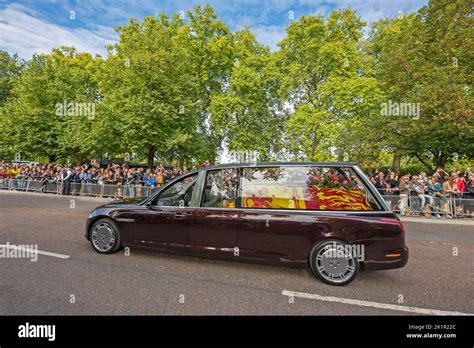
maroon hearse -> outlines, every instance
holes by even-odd
[[[309,266],[317,277],[330,285],[344,285],[352,281],[360,270],[380,270],[400,268],[406,265],[408,258],[408,249],[405,244],[405,234],[402,224],[358,166],[354,163],[345,162],[323,163],[316,162],[304,163],[278,162],[251,164],[228,164],[202,168],[175,179],[141,201],[126,199],[98,207],[90,213],[86,223],[86,237],[97,252],[105,254],[113,253],[125,246],[146,248],[246,260],[263,260],[294,265]]]

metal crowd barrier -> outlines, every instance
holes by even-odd
[[[387,204],[395,213],[407,216],[420,216],[433,217],[456,218],[470,218],[474,217],[474,198],[459,197],[450,195],[433,196],[428,194],[414,195],[409,193],[400,195],[396,189],[392,189],[392,194],[385,194],[387,189],[378,189],[383,192],[381,195]]]
[[[70,182],[70,196],[76,196],[104,197],[123,198],[145,197],[149,195],[157,189],[157,187],[147,186],[142,182],[130,184],[102,184],[82,182]],[[29,192],[37,192],[53,194],[62,194],[63,183],[52,180],[39,181],[18,179],[10,179],[0,178],[0,189],[2,189]]]

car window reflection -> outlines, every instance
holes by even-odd
[[[155,205],[160,206],[185,207],[190,206],[192,197],[194,190],[197,174],[195,174],[180,180],[169,187],[159,194],[156,201]]]
[[[203,207],[222,208],[235,208],[235,204],[237,199],[237,183],[238,177],[236,169],[223,169],[221,170],[209,171],[206,176],[205,185],[203,194],[202,205]]]

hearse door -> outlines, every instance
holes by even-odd
[[[271,260],[278,260],[285,259],[287,255],[285,251],[292,241],[285,240],[281,232],[281,219],[278,214],[270,210],[256,209],[242,209],[240,213],[238,235],[238,245],[240,256],[245,258],[254,259],[259,259],[263,258]]]
[[[134,240],[142,245],[159,248],[170,249],[187,250],[188,240],[189,216],[193,209],[189,206],[195,185],[195,180],[197,177],[197,172],[179,180],[163,190],[148,204],[142,207],[137,213],[135,221]]]
[[[237,169],[233,168],[228,169],[201,171],[196,190],[198,194],[195,201],[196,208],[191,213],[188,220],[189,224],[189,250],[199,252],[211,255],[225,255],[232,256],[235,252],[237,236],[238,211],[236,208],[237,189],[238,181]]]
[[[305,232],[301,231],[307,224],[304,217],[298,220],[283,210],[275,208],[289,202],[289,197],[281,194],[287,191],[285,179],[288,175],[288,169],[276,166],[272,167],[242,168],[239,197],[241,201],[238,235],[238,247],[241,256],[246,258],[263,259],[278,261],[300,261],[299,250],[305,241]]]

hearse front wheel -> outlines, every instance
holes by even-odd
[[[110,254],[116,252],[121,246],[121,240],[119,231],[117,227],[113,221],[109,219],[101,219],[93,224],[90,230],[90,241],[94,249],[98,252],[104,254]]]
[[[332,285],[340,286],[348,284],[355,279],[359,271],[359,262],[350,245],[339,240],[330,239],[318,243],[312,250],[310,254],[310,266],[315,276],[316,276],[326,283]]]

